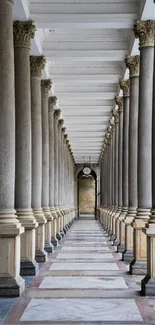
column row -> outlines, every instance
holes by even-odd
[[[153,72],[155,77],[154,61],[154,45],[155,25],[155,21],[138,21],[134,26],[134,33],[136,38],[139,38],[139,42],[140,56],[127,56],[125,59],[126,66],[129,70],[129,80],[120,80],[120,88],[123,92],[123,96],[117,96],[115,99],[117,107],[112,113],[113,118],[111,119],[107,131],[100,162],[101,175],[103,179],[101,182],[102,186],[102,198],[100,210],[100,221],[104,226],[113,242],[117,247],[117,251],[122,253],[122,259],[130,263],[130,274],[146,275],[142,281],[141,287],[143,294],[154,295],[155,281],[155,220],[154,216],[155,188],[154,176],[155,166],[154,154],[155,150],[154,121],[155,101],[153,88],[155,91],[155,79],[153,83]]]
[[[0,296],[17,296],[23,291],[25,283],[21,275],[35,275],[39,262],[47,261],[48,253],[52,253],[54,248],[70,226],[75,216],[73,191],[74,177],[74,159],[63,127],[63,122],[59,117],[56,97],[49,97],[49,92],[52,84],[51,80],[41,80],[42,71],[46,62],[43,56],[30,56],[30,48],[31,40],[35,35],[35,26],[31,21],[25,22],[16,21],[12,24],[12,1],[1,0],[0,5],[0,20],[1,30],[0,41],[1,45],[0,58],[1,86],[0,93],[0,111],[1,115],[0,124],[0,178],[1,182],[0,193],[0,260]]]

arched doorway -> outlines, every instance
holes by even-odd
[[[93,213],[96,217],[97,198],[97,178],[96,174],[92,169],[91,172],[88,176],[84,175],[83,170],[81,170],[78,175],[77,180],[78,180],[77,185],[77,192],[78,212],[78,216],[83,215],[93,215]]]

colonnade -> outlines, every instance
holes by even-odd
[[[46,261],[49,253],[53,252],[53,248],[64,235],[72,223],[75,217],[74,196],[74,159],[64,126],[63,121],[60,117],[60,111],[57,107],[57,100],[55,96],[49,97],[49,92],[52,84],[51,80],[41,80],[41,74],[46,62],[43,56],[30,56],[30,48],[31,40],[35,35],[35,27],[33,22],[12,21],[12,8],[13,2],[9,0],[0,0],[0,24],[1,28],[0,43],[0,72],[1,76],[0,99],[0,261],[0,296],[18,296],[24,289],[25,284],[21,275],[34,275],[38,267],[38,262]]]
[[[130,273],[137,275],[144,275],[141,285],[142,294],[147,295],[155,295],[155,176],[155,75],[154,45],[155,29],[155,21],[137,21],[133,29],[136,38],[139,38],[139,44],[140,56],[127,56],[125,59],[126,66],[129,70],[129,80],[120,80],[120,87],[123,92],[123,96],[117,96],[115,99],[117,106],[113,111],[107,131],[100,160],[101,180],[101,205],[99,209],[99,217],[101,222],[110,235],[113,242],[117,247],[117,251],[122,253],[122,259],[130,263]]]

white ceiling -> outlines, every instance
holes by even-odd
[[[15,0],[14,9],[14,19],[22,19],[20,20],[33,19],[37,28],[36,38],[32,41],[31,55],[44,55],[47,60],[46,68],[43,73],[43,78],[51,78],[53,82],[52,94],[55,94],[59,100],[59,104],[65,124],[76,163],[89,161],[89,156],[92,163],[98,162],[105,133],[111,115],[111,111],[115,105],[114,100],[115,96],[119,93],[118,83],[120,78],[129,76],[125,71],[124,60],[126,54],[138,54],[138,43],[134,39],[132,30],[134,22],[138,19],[154,19],[154,9],[153,0],[74,0],[70,1],[64,0],[55,0],[51,1],[47,0],[38,1],[24,0]]]

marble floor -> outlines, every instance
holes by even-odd
[[[36,276],[30,281],[25,291],[19,299],[0,299],[0,310],[1,324],[10,325],[44,325],[48,324],[63,325],[97,325],[101,324],[108,325],[134,325],[138,324],[147,325],[155,325],[155,300],[147,297],[141,297],[140,292],[140,286],[136,281],[136,277],[129,276],[128,267],[125,263],[121,261],[121,254],[116,253],[115,249],[108,237],[99,224],[94,218],[87,216],[87,219],[83,216],[71,228],[59,244],[54,253],[50,254],[47,262],[43,264]]]

